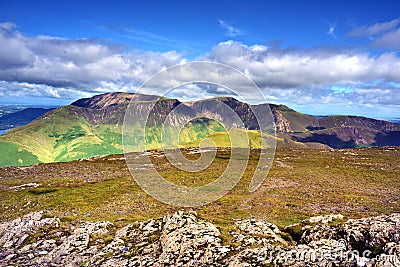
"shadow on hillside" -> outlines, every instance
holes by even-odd
[[[310,131],[323,130],[327,128],[323,127],[317,126],[319,127],[315,126],[307,126],[306,129]]]
[[[376,146],[400,146],[400,131],[390,131],[392,132],[387,132],[379,133],[376,135],[374,139],[376,141],[371,145]]]
[[[346,141],[339,138],[336,133],[334,134],[315,133],[311,135],[304,138],[293,136],[292,135],[293,140],[300,142],[316,142],[324,144],[329,146],[333,148],[353,148],[357,146],[353,140]]]

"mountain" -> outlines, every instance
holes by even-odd
[[[128,105],[131,100],[138,101],[154,101],[158,99],[158,96],[150,95],[133,94],[125,93],[120,93],[110,93],[93,96],[94,97],[80,99],[72,103],[71,105],[79,107],[87,108],[92,109],[103,109],[108,108],[114,106],[124,105],[124,106]]]
[[[388,121],[395,123],[400,124],[400,119],[398,118],[393,118]]]
[[[264,104],[252,106],[230,97],[222,97],[192,102],[182,103],[175,99],[163,98],[159,100],[150,114],[148,122],[149,130],[145,136],[150,149],[159,149],[163,130],[160,125],[171,111],[178,107],[179,116],[171,116],[172,126],[178,125],[183,121],[188,120],[197,114],[205,114],[207,118],[201,118],[194,120],[187,124],[180,134],[179,146],[197,146],[203,137],[209,137],[219,146],[229,146],[228,132],[214,119],[230,120],[218,105],[227,105],[234,111],[243,122],[245,128],[236,130],[241,137],[246,131],[249,135],[252,147],[259,147],[261,138],[254,113],[268,105],[272,112],[277,132],[275,139],[278,147],[288,147],[335,148],[400,145],[400,124],[354,116],[331,116],[319,118],[300,113],[283,105]],[[126,109],[130,103],[135,106],[131,110],[133,116],[139,115],[143,112],[149,112],[158,96],[123,93],[108,93],[88,98],[81,99],[67,106],[61,107],[50,111],[28,124],[8,131],[0,137],[0,167],[20,165],[30,165],[43,162],[67,161],[101,155],[123,153],[122,138],[122,127]]]
[[[3,130],[12,128],[20,126],[27,124],[32,121],[53,109],[37,108],[27,108],[22,110],[7,114],[4,115],[0,117],[0,130]]]
[[[317,119],[317,124],[306,126],[309,132],[295,133],[290,133],[291,139],[301,142],[319,142],[335,148],[347,148],[365,146],[400,146],[400,129],[399,124],[357,116],[330,116]]]

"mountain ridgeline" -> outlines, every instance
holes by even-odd
[[[206,117],[190,121],[181,132],[179,139],[180,147],[197,146],[202,139],[206,137],[213,139],[217,146],[229,146],[229,140],[227,130],[217,121],[225,118],[217,106],[223,104],[229,106],[243,122],[245,129],[236,130],[247,132],[253,147],[260,146],[260,138],[257,120],[252,110],[257,114],[257,109],[261,109],[264,105],[268,105],[272,112],[276,130],[275,140],[278,147],[343,148],[377,146],[400,146],[400,124],[355,116],[331,116],[319,118],[297,112],[283,105],[264,104],[252,106],[229,97],[223,97],[186,103],[182,103],[175,99],[161,98],[153,108],[148,121],[149,131],[145,138],[151,149],[160,148],[161,123],[169,113],[179,106],[179,118],[184,121],[198,114],[206,114]],[[123,153],[122,136],[122,127],[125,113],[129,104],[133,102],[134,108],[129,111],[139,114],[145,110],[150,110],[158,96],[123,93],[109,93],[78,100],[70,105],[51,110],[29,124],[13,129],[0,136],[0,167],[11,166],[24,166],[39,163],[67,161],[90,157],[98,155],[116,154]]]

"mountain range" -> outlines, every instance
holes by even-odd
[[[151,125],[151,130],[146,138],[153,149],[160,148],[159,138],[161,130],[157,123],[164,118],[177,106],[184,107],[179,109],[182,113],[192,116],[199,113],[207,114],[209,118],[200,118],[190,122],[181,132],[179,143],[181,147],[197,146],[204,137],[212,138],[217,146],[225,146],[229,145],[229,139],[226,131],[216,120],[225,114],[218,114],[216,107],[222,102],[236,112],[246,127],[238,131],[247,131],[254,147],[259,146],[260,140],[253,110],[268,105],[272,112],[276,128],[276,143],[278,147],[339,148],[347,148],[377,146],[400,146],[400,124],[356,116],[338,116],[316,117],[300,113],[284,105],[264,104],[252,106],[230,97],[221,97],[192,102],[183,103],[176,99],[162,98],[158,101],[149,121]],[[6,132],[0,138],[0,167],[13,166],[22,166],[40,163],[67,161],[90,157],[98,155],[117,154],[123,153],[122,136],[122,127],[126,110],[131,101],[135,104],[136,112],[145,109],[149,109],[152,102],[160,98],[158,96],[124,93],[105,93],[104,94],[78,100],[69,105],[51,110],[30,123]]]

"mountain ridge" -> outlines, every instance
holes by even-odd
[[[207,136],[215,141],[218,146],[224,146],[229,140],[226,132],[212,120],[223,121],[226,117],[218,105],[226,105],[236,112],[246,128],[242,131],[258,131],[258,124],[254,114],[258,109],[268,107],[272,113],[275,125],[277,146],[283,147],[338,148],[400,145],[400,124],[357,116],[331,116],[319,118],[300,113],[284,105],[268,104],[250,105],[231,97],[220,97],[184,103],[176,99],[148,95],[114,92],[94,96],[90,98],[85,98],[75,101],[69,105],[52,110],[43,115],[27,125],[13,129],[0,136],[0,167],[19,165],[29,165],[43,162],[66,161],[100,155],[123,153],[122,136],[122,127],[126,110],[129,104],[132,103],[131,113],[139,114],[145,110],[149,110],[154,107],[149,117],[148,124],[151,128],[147,137],[151,149],[160,148],[161,132],[159,125],[175,107],[182,105],[180,111],[183,120],[202,114],[209,118],[189,123],[190,128],[184,131],[181,146],[191,146]],[[259,137],[251,134],[252,144],[259,144]],[[179,124],[177,118],[172,119]],[[154,100],[161,99],[155,104]]]
[[[106,93],[87,98],[83,98],[75,101],[70,104],[70,105],[87,108],[96,109],[101,109],[117,105],[125,104],[129,104],[129,102],[133,100],[140,101],[156,101],[159,97],[154,95],[134,94],[130,93],[118,92],[113,92],[111,93]]]

